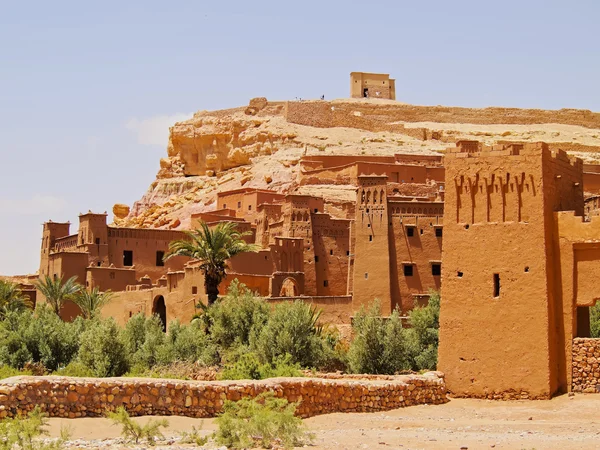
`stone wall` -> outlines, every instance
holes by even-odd
[[[577,392],[596,393],[600,392],[600,339],[586,338],[576,338],[573,340],[572,353],[573,357],[572,362],[572,391]]]
[[[394,376],[389,379],[363,380],[309,378],[279,378],[257,381],[190,381],[158,379],[108,378],[35,377],[29,376],[14,377],[0,381],[0,418],[9,417],[29,412],[38,404],[51,417],[77,418],[103,416],[107,410],[112,410],[122,405],[133,415],[178,415],[192,417],[213,417],[221,412],[225,400],[238,400],[243,397],[253,397],[265,391],[273,391],[279,397],[283,397],[292,402],[299,402],[297,413],[303,417],[336,412],[373,412],[420,404],[439,404],[447,402],[444,378],[440,372],[429,372],[423,375]]]

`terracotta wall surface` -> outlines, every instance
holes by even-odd
[[[352,303],[352,296],[317,296],[287,297],[271,297],[267,299],[269,304],[276,304],[298,300],[316,307],[322,311],[320,318],[322,323],[335,324],[342,324],[349,325],[355,313]]]
[[[123,406],[133,415],[176,415],[192,417],[214,417],[223,411],[224,400],[238,400],[244,397],[253,397],[265,391],[274,392],[277,397],[284,398],[291,402],[298,402],[297,414],[302,417],[338,412],[374,412],[421,404],[439,404],[447,402],[443,375],[438,372],[429,372],[422,375],[399,376],[384,380],[349,380],[306,378],[277,378],[258,381],[214,381],[210,382],[156,379],[116,378],[14,377],[0,381],[0,418],[11,417],[29,412],[37,405],[51,417],[67,418],[104,416],[107,411]]]
[[[572,391],[576,392],[595,393],[600,393],[600,339],[582,338],[574,338],[572,348]]]

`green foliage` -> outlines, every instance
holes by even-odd
[[[591,338],[600,338],[600,304],[596,303],[594,306],[590,307],[590,320]]]
[[[235,279],[230,285],[226,296],[209,308],[207,312],[209,320],[210,332],[214,343],[225,350],[242,345],[249,346],[251,337],[259,333],[267,322],[270,312],[270,308],[262,298],[258,297],[242,283]]]
[[[47,419],[45,414],[41,412],[40,406],[36,406],[34,410],[25,417],[8,418],[0,421],[0,450],[58,450],[63,449],[66,431],[61,430],[61,439],[51,442],[45,443],[38,438],[48,433],[44,428],[47,424]]]
[[[46,275],[44,279],[36,282],[35,285],[37,289],[41,292],[56,314],[59,315],[62,308],[67,300],[73,300],[82,288],[83,287],[76,282],[77,277],[75,275],[64,282],[63,281],[62,277],[52,278],[50,276]]]
[[[414,370],[435,370],[437,363],[437,359],[439,336],[440,297],[438,292],[431,290],[429,302],[427,306],[414,308],[409,314],[409,321],[410,327],[407,334],[408,347],[412,358],[412,365]]]
[[[90,291],[83,289],[76,293],[73,299],[74,303],[80,308],[82,315],[85,319],[92,319],[97,317],[104,306],[110,302],[112,295],[111,291],[101,292],[99,291],[98,287],[95,287]]]
[[[299,365],[291,363],[291,356],[288,354],[282,356],[276,357],[273,363],[261,363],[257,355],[252,352],[242,354],[235,362],[226,365],[221,373],[219,378],[223,380],[256,379],[256,380],[275,377],[299,377],[303,376]]]
[[[272,392],[265,392],[253,399],[245,398],[237,402],[225,401],[223,414],[216,419],[218,429],[215,434],[216,441],[221,445],[237,449],[261,447],[268,448],[275,446],[291,449],[295,446],[303,445],[303,441],[310,441],[312,437],[304,431],[301,419],[295,416],[296,404],[280,398],[276,398]]]
[[[64,367],[62,367],[55,371],[53,375],[65,376],[74,377],[94,377],[94,373],[91,368],[80,362],[81,361],[74,360]]]
[[[200,425],[197,429],[195,426],[192,426],[192,431],[188,432],[184,431],[180,431],[181,438],[180,442],[183,444],[194,444],[198,446],[204,446],[208,441],[209,436],[203,436],[201,433],[202,425],[202,421]]]
[[[211,227],[204,222],[200,222],[200,228],[187,233],[187,239],[177,240],[170,243],[168,252],[165,259],[175,256],[187,256],[200,262],[200,269],[205,277],[205,289],[208,296],[208,303],[212,304],[217,300],[219,291],[218,286],[225,277],[228,268],[227,261],[237,254],[248,252],[257,252],[261,247],[255,244],[248,244],[243,238],[252,232],[237,232],[237,222],[221,222]]]
[[[27,375],[31,375],[32,373],[28,371],[16,369],[12,367],[4,365],[3,365],[1,366],[0,367],[0,380],[7,378],[9,378],[15,376]]]
[[[116,409],[116,412],[108,412],[107,417],[116,425],[121,425],[122,429],[121,434],[125,439],[130,440],[137,444],[139,443],[140,439],[145,439],[149,445],[154,445],[157,438],[164,438],[160,429],[168,427],[169,424],[167,419],[154,420],[149,420],[145,425],[141,425],[135,422],[129,415],[125,408],[121,406]]]
[[[122,376],[128,369],[128,365],[126,349],[119,336],[119,329],[113,318],[100,321],[92,321],[89,327],[81,336],[81,344],[79,350],[78,357],[79,361],[90,369],[95,376],[99,377]]]
[[[202,365],[212,365],[218,363],[217,347],[211,338],[202,326],[201,322],[195,321],[186,326],[181,325],[177,320],[170,323],[166,344],[172,347],[172,354],[175,361],[184,361],[192,363],[198,363]]]
[[[61,366],[65,366],[76,357],[79,347],[79,338],[85,327],[85,321],[79,318],[71,323],[64,322],[46,305],[40,305],[34,313],[27,311],[9,313],[0,324],[0,364],[5,364],[17,368],[22,368],[27,362],[42,363],[47,369],[54,371]]]
[[[289,353],[292,363],[298,363],[302,367],[310,367],[323,365],[331,356],[332,348],[327,345],[327,341],[323,337],[322,329],[318,324],[321,311],[298,300],[292,303],[281,303],[277,305],[257,337],[252,339],[251,346],[263,362],[274,363],[277,357],[282,357]]]
[[[403,328],[398,312],[394,311],[387,320],[381,317],[379,301],[375,301],[367,311],[363,306],[354,318],[353,327],[354,338],[350,346],[348,356],[350,370],[355,373],[391,374],[410,369],[410,361],[406,346],[406,332]]]
[[[4,319],[9,312],[15,312],[22,311],[31,306],[29,299],[21,292],[16,283],[4,280],[0,280],[0,320]]]

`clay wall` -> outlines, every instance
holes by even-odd
[[[389,74],[366,73],[360,72],[352,72],[350,75],[350,96],[353,98],[361,98],[365,97],[387,99],[395,100],[395,80],[389,78]],[[368,89],[368,93],[366,96],[364,90]]]
[[[596,194],[600,194],[600,173],[590,172],[584,172],[583,177],[583,184],[585,192]]]
[[[350,221],[345,219],[333,219],[327,213],[312,214],[312,232],[313,240],[317,296],[333,296],[346,295],[348,291],[348,263],[350,251]]]
[[[95,267],[93,266],[86,269],[86,278],[85,287],[91,290],[96,287],[102,291],[110,290],[114,292],[126,290],[127,286],[136,284],[137,283],[135,270],[123,268],[118,269],[114,267]]]
[[[340,296],[309,296],[287,297],[271,297],[266,300],[271,304],[278,304],[283,302],[287,302],[299,300],[303,302],[314,306],[322,311],[320,318],[320,323],[327,324],[346,325],[350,325],[353,317],[356,312],[353,308],[352,301],[352,296],[348,295]]]
[[[421,404],[439,404],[447,402],[443,375],[438,372],[429,372],[422,375],[406,375],[377,380],[352,380],[305,378],[278,378],[256,381],[212,381],[208,382],[160,379],[114,378],[14,377],[0,381],[0,418],[13,417],[31,412],[37,404],[50,417],[74,418],[79,417],[104,417],[107,410],[113,410],[123,405],[131,415],[176,415],[192,417],[214,417],[222,412],[224,400],[238,400],[245,397],[253,397],[265,391],[274,392],[276,397],[284,398],[291,402],[298,402],[297,415],[304,417],[336,412],[374,412]]]

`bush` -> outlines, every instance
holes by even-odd
[[[273,364],[269,363],[262,364],[255,353],[251,352],[244,354],[233,363],[226,365],[218,378],[225,380],[254,379],[256,380],[277,377],[299,377],[303,376],[299,365],[291,363],[291,356],[288,354],[276,358]]]
[[[122,376],[128,369],[128,364],[125,346],[120,339],[118,326],[112,318],[100,321],[92,321],[89,327],[81,336],[81,344],[79,350],[78,357],[79,361],[91,370],[94,376],[101,377]]]
[[[32,375],[32,373],[28,371],[20,370],[9,366],[3,365],[4,366],[0,366],[0,380],[16,376],[27,375]]]
[[[303,440],[308,440],[312,438],[303,429],[302,419],[295,417],[296,403],[288,403],[286,399],[275,398],[273,392],[265,392],[253,399],[245,398],[237,402],[225,401],[223,414],[216,419],[218,429],[215,434],[216,441],[221,445],[236,449],[253,448],[260,446],[264,448],[270,448],[275,445],[289,449],[303,444]]]
[[[201,364],[206,366],[218,363],[218,354],[216,346],[199,321],[195,321],[186,326],[180,325],[178,321],[173,321],[169,327],[169,332],[166,343],[172,347],[173,356],[175,360]]]
[[[133,421],[124,407],[120,405],[115,412],[108,412],[107,417],[113,421],[113,424],[122,426],[121,434],[125,439],[133,441],[137,445],[140,439],[145,439],[149,445],[154,445],[156,438],[164,438],[159,428],[167,428],[169,424],[167,419],[154,420],[150,420],[143,426]]]
[[[0,422],[0,450],[59,450],[64,448],[64,442],[67,438],[65,429],[61,429],[61,439],[51,442],[44,442],[37,439],[48,432],[43,428],[47,425],[47,419],[45,414],[41,412],[40,406],[36,406],[26,417],[7,418]]]
[[[212,341],[223,350],[227,350],[233,347],[249,345],[251,337],[258,335],[267,322],[270,312],[270,308],[262,298],[258,297],[242,283],[235,279],[230,285],[226,296],[210,307],[207,311]]]
[[[327,343],[323,335],[321,327],[317,325],[320,315],[320,311],[298,300],[292,303],[282,303],[277,305],[259,335],[251,340],[251,346],[262,361],[273,364],[278,357],[290,355],[292,363],[298,364],[302,367],[318,367],[327,362],[332,355],[333,350]]]
[[[355,373],[392,374],[410,369],[410,360],[406,346],[406,331],[402,327],[401,320],[396,310],[388,319],[381,318],[380,305],[376,300],[367,311],[363,306],[354,318],[353,329],[354,338],[350,346],[348,356],[350,370]]]
[[[94,373],[91,368],[76,360],[70,363],[66,366],[60,368],[53,373],[53,375],[63,376],[78,377],[94,377]]]
[[[590,309],[590,329],[592,338],[600,338],[600,303],[598,303],[588,309]]]
[[[9,313],[0,327],[0,362],[20,369],[28,362],[42,363],[47,369],[52,371],[61,366],[65,366],[73,360],[78,353],[79,345],[79,337],[85,328],[86,322],[79,318],[71,323],[64,322],[46,305],[40,305],[33,314],[29,311]]]
[[[437,363],[439,336],[439,327],[440,297],[438,292],[431,291],[429,300],[427,306],[414,308],[409,314],[409,323],[411,328],[407,330],[407,338],[409,351],[412,359],[412,365],[414,370],[435,370]]]

